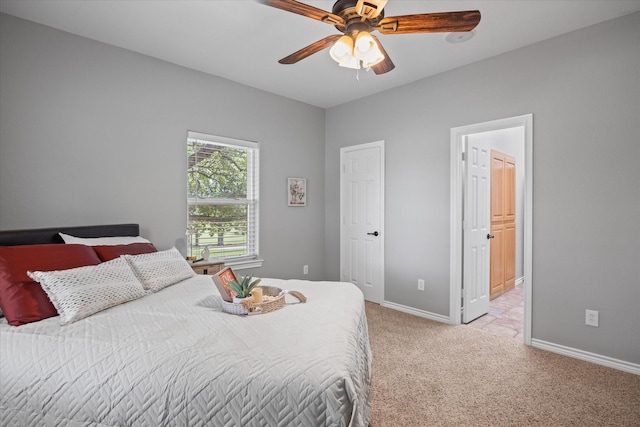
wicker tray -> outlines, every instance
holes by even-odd
[[[257,304],[253,302],[251,298],[248,298],[241,303],[232,303],[222,300],[221,299],[223,312],[239,315],[244,315],[263,314],[277,310],[285,306],[285,295],[288,293],[294,296],[300,300],[300,302],[306,302],[306,298],[300,293],[296,291],[284,291],[280,288],[271,286],[258,286],[263,292],[263,296],[270,297],[275,297],[274,299]]]

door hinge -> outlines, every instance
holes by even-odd
[[[462,161],[465,161],[465,152],[462,152]]]

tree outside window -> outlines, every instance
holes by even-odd
[[[201,138],[196,138],[190,133],[187,143],[188,220],[189,255],[199,257],[204,248],[208,246],[211,258],[227,258],[257,256],[257,169],[258,149],[247,145],[255,144],[236,145],[229,143],[229,139],[210,136],[206,139],[202,139],[202,134],[196,134]]]

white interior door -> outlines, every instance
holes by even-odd
[[[366,300],[382,304],[384,297],[384,222],[383,218],[384,206],[384,141],[373,143],[341,148],[341,247],[340,251],[341,273],[341,280],[355,283],[362,291]]]
[[[467,323],[489,312],[490,260],[490,149],[489,143],[473,138],[473,135],[467,135],[465,154],[465,169],[463,245],[463,323]]]

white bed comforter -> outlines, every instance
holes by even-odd
[[[210,276],[197,276],[148,296],[107,310],[67,326],[60,326],[58,317],[18,327],[7,326],[5,318],[0,323],[0,426],[78,425],[126,426],[367,426],[370,418],[370,367],[371,359],[363,297],[359,289],[350,283],[264,279],[262,284],[300,291],[309,298],[306,304],[288,305],[274,312],[253,316],[236,316],[221,312],[220,298]]]

